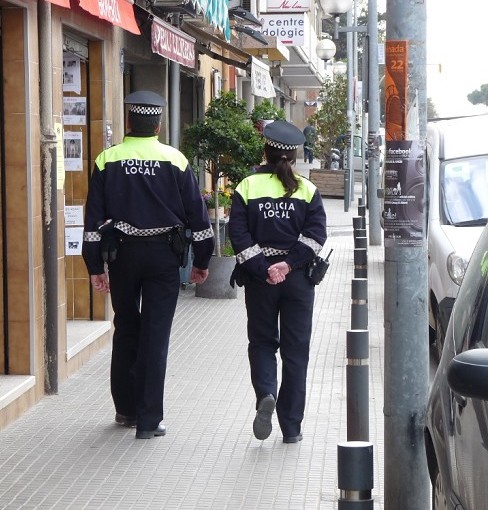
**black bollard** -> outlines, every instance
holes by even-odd
[[[351,284],[351,329],[361,329],[368,330],[368,280],[365,278],[353,278]]]
[[[367,237],[354,237],[354,248],[362,248],[367,249],[368,245],[367,244]]]
[[[367,249],[363,248],[354,248],[354,278],[367,278]]]
[[[347,421],[347,441],[369,441],[369,368],[368,364],[369,354],[369,334],[368,330],[347,330],[347,336],[346,353],[348,361],[346,368]]]
[[[338,461],[338,487],[340,491],[340,496],[338,502],[338,510],[373,510],[374,506],[372,496],[372,490],[374,486],[373,469],[373,446],[371,442],[357,441],[338,443],[337,457]]]

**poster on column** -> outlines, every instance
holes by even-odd
[[[422,246],[425,234],[424,229],[424,155],[417,141],[386,141],[384,205],[383,215],[384,221],[384,241],[385,247],[411,247]]]
[[[64,149],[65,167],[65,171],[83,171],[82,146],[82,132],[77,132],[65,131],[64,134]]]
[[[386,141],[391,140],[405,140],[407,131],[406,127],[406,114],[407,110],[406,106],[408,83],[408,41],[400,40],[387,40],[385,48],[386,52],[385,81],[385,135]]]

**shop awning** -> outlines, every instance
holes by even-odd
[[[136,35],[140,35],[140,31],[136,21],[132,3],[127,0],[104,0],[103,2],[98,0],[80,0],[79,3],[80,7],[96,17],[107,21],[114,25],[122,28]],[[55,0],[56,3],[64,0]]]
[[[184,22],[181,27],[185,32],[197,40],[196,46],[199,51],[213,58],[242,69],[247,69],[251,61],[251,55],[220,38],[187,22]],[[212,45],[226,51],[227,55],[221,55],[212,49]]]

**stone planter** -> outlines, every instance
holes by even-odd
[[[198,297],[214,299],[237,299],[237,285],[233,289],[229,283],[230,277],[236,263],[236,259],[235,256],[228,257],[224,256],[219,257],[213,256],[210,261],[209,268],[209,275],[207,279],[204,283],[195,286],[195,296]]]
[[[214,208],[208,208],[208,214],[211,221],[215,221],[216,217],[216,209]],[[219,219],[223,219],[225,215],[225,211],[224,207],[219,207],[218,210],[219,215]]]

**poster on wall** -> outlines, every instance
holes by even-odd
[[[63,92],[74,92],[78,94],[81,92],[81,73],[80,58],[73,54],[66,51],[63,55]]]
[[[78,226],[84,224],[83,219],[83,206],[70,206],[66,205],[64,209],[65,223],[66,226]]]
[[[66,255],[81,255],[82,251],[83,227],[66,227],[65,230],[65,249]]]
[[[424,237],[424,157],[418,141],[386,141],[385,174],[385,188],[383,217],[384,221],[384,247],[409,247],[422,246]]]
[[[63,123],[66,125],[86,125],[86,97],[63,97]]]
[[[82,148],[82,132],[64,131],[64,148],[65,170],[68,171],[83,171]]]

